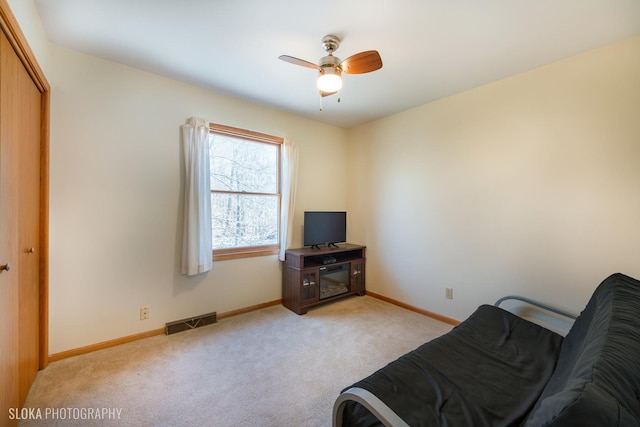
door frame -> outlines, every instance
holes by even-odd
[[[39,369],[44,369],[48,364],[48,335],[49,291],[48,287],[49,257],[49,144],[50,118],[50,86],[39,64],[6,0],[0,0],[0,28],[6,36],[35,85],[41,94],[40,153],[40,211],[39,284]]]

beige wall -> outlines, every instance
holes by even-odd
[[[355,128],[349,131],[350,188],[349,207],[353,238],[368,245],[367,289],[457,319],[463,319],[481,303],[492,303],[504,294],[524,294],[580,311],[596,285],[608,275],[618,271],[640,278],[640,37],[593,51]],[[444,287],[454,287],[454,300],[444,299]]]
[[[50,349],[53,353],[161,327],[167,322],[212,311],[225,312],[281,298],[281,265],[276,256],[217,262],[210,273],[193,278],[179,275],[181,235],[181,151],[179,127],[191,115],[220,123],[294,139],[300,145],[300,171],[296,217],[294,221],[294,244],[301,245],[302,210],[308,209],[346,209],[347,189],[337,183],[346,179],[346,131],[259,106],[52,45],[50,78],[52,82],[51,137]],[[151,320],[139,321],[140,306],[150,306]],[[318,177],[325,170],[333,170],[326,186]]]

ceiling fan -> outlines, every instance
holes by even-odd
[[[374,50],[361,52],[351,56],[342,61],[338,58],[333,56],[333,52],[338,49],[341,39],[334,35],[327,35],[322,40],[322,45],[328,55],[321,58],[318,65],[311,62],[286,55],[281,55],[278,59],[297,65],[318,70],[319,73],[317,83],[322,98],[337,93],[342,87],[342,81],[341,74],[361,74],[371,72],[380,69],[383,64],[380,56],[378,52]]]

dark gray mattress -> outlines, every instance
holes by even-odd
[[[527,420],[525,426],[530,427],[550,426],[557,427],[602,427],[640,427],[640,281],[616,272],[604,280],[596,290],[585,308],[572,327],[563,342],[556,369]]]
[[[536,402],[555,368],[563,338],[557,334],[494,306],[482,305],[466,320],[447,334],[425,344],[351,386],[366,389],[382,400],[410,426],[496,426],[519,425]],[[350,400],[344,409],[343,426],[381,426],[380,422],[363,406]]]

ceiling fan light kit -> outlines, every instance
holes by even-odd
[[[319,73],[317,81],[317,87],[321,92],[330,93],[334,93],[339,91],[342,87],[342,83],[341,72],[339,68],[335,67],[321,67]]]
[[[286,55],[279,56],[279,59],[297,65],[318,70],[317,87],[322,97],[333,95],[342,89],[342,73],[349,74],[363,74],[382,68],[382,61],[378,52],[373,50],[359,53],[351,56],[343,61],[333,55],[333,52],[340,46],[340,40],[337,36],[331,35],[327,35],[322,40],[322,46],[328,55],[321,58],[318,65],[310,62]]]

